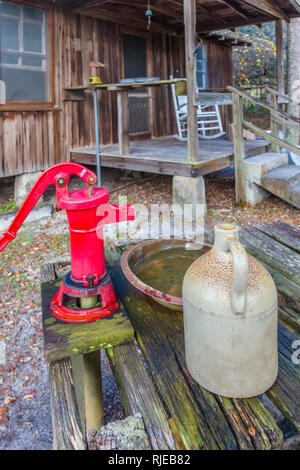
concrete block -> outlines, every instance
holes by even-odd
[[[250,180],[245,180],[245,184],[246,202],[252,206],[254,206],[259,203],[264,199],[268,197],[270,194],[269,192],[264,190],[263,188],[259,186],[254,182],[248,181]]]
[[[196,232],[203,230],[204,222],[204,217],[207,211],[205,191],[205,185],[203,176],[195,177],[173,176],[173,206],[180,206],[184,218],[185,232],[190,225],[193,232],[193,225],[195,227]]]
[[[262,181],[262,185],[269,191],[284,200],[294,205],[295,207],[300,208],[300,167],[296,165],[286,165],[286,166],[272,170],[263,176]]]
[[[195,177],[175,176],[173,178],[173,203],[182,205],[187,204],[206,204],[206,203],[204,176]]]
[[[288,154],[284,153],[263,153],[250,158],[246,159],[244,163],[244,174],[246,179],[247,179],[260,185],[262,176],[266,173],[273,169],[286,165],[288,162]]]
[[[25,173],[21,175],[19,175],[15,177],[14,188],[14,198],[18,206],[21,206],[24,201],[26,198],[32,187],[42,172],[38,170],[38,172]]]

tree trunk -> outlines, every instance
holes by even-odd
[[[300,40],[300,18],[292,18],[288,26],[288,93],[293,99],[297,103],[300,103],[300,62],[299,58]],[[297,145],[299,144],[299,134],[291,129],[289,136],[291,142]],[[298,117],[299,117],[299,107],[296,103],[290,104],[290,113]]]

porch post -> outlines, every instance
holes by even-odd
[[[277,74],[278,92],[281,93],[285,93],[284,72],[284,61],[283,40],[283,29],[282,20],[277,20],[276,23],[276,38],[277,60]]]
[[[186,68],[187,90],[187,133],[188,155],[188,161],[193,162],[198,162],[198,143],[197,120],[197,106],[195,98],[196,86],[196,80],[195,57],[194,53],[195,49],[196,23],[196,0],[184,0],[184,13],[185,35],[185,56]]]

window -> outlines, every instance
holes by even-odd
[[[50,101],[49,96],[49,82],[48,77],[49,65],[47,45],[48,41],[48,14],[47,10],[13,3],[5,1],[0,1],[0,80],[4,80],[6,87],[6,102],[45,102]]]
[[[199,44],[197,48],[196,61],[196,69],[197,81],[197,85],[199,89],[202,89],[206,88],[207,68],[206,50],[204,45],[203,44]]]

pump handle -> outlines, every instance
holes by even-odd
[[[0,239],[0,252],[6,247],[8,243],[16,237],[16,234],[22,224],[28,215],[42,195],[49,185],[54,184],[56,188],[57,204],[57,209],[61,208],[60,203],[62,196],[68,197],[68,189],[67,185],[70,175],[76,175],[89,185],[92,185],[96,183],[97,179],[96,175],[91,171],[79,164],[75,163],[60,163],[52,166],[45,170],[36,181],[13,221],[9,228],[4,233]]]

